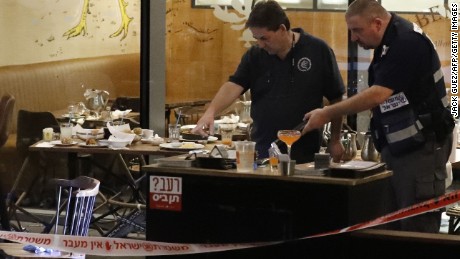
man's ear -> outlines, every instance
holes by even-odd
[[[279,29],[284,30],[282,31],[287,31],[287,29],[285,25],[283,24],[282,23],[279,27]]]
[[[373,22],[378,30],[379,31],[383,29],[383,25],[384,23],[382,19],[380,18],[374,18],[374,21]]]

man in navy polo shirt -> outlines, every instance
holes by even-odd
[[[217,114],[232,104],[240,95],[249,90],[251,94],[251,115],[253,122],[251,137],[256,143],[258,158],[267,158],[271,142],[277,139],[277,130],[292,129],[302,122],[304,113],[323,106],[323,97],[327,98],[330,103],[340,101],[344,92],[343,82],[333,52],[325,42],[305,32],[301,28],[291,30],[290,21],[283,10],[276,1],[260,1],[254,7],[246,24],[257,41],[257,45],[252,47],[244,54],[236,71],[221,87],[203,116],[200,119],[192,132],[206,135],[208,130],[211,135],[214,131],[214,119]],[[298,163],[312,162],[319,149],[322,139],[321,130],[315,130],[300,138],[292,147],[291,156]],[[344,149],[340,141],[340,134],[342,119],[338,118],[331,122],[331,131],[332,135],[329,147],[330,152],[336,161],[339,161]]]

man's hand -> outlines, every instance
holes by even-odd
[[[330,154],[331,154],[333,161],[333,162],[338,163],[340,162],[343,154],[345,150],[340,140],[331,140],[329,144],[328,145]]]
[[[304,119],[304,121],[308,121],[302,131],[302,135],[303,135],[312,130],[321,128],[327,123],[332,120],[328,114],[323,107],[319,109],[316,109],[305,114]]]
[[[204,137],[206,137],[210,135],[214,135],[214,117],[215,116],[211,115],[204,114],[199,120],[197,123],[196,127],[193,129],[192,129],[191,133],[196,134],[198,134]],[[207,131],[207,130],[209,130],[209,135]]]

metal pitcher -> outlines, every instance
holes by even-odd
[[[345,161],[349,161],[355,158],[357,154],[356,135],[356,133],[344,131],[342,138],[342,143],[345,149],[345,150],[342,156],[342,160]]]
[[[241,102],[243,105],[242,109],[239,115],[240,115],[240,122],[247,124],[246,132],[246,136],[247,140],[251,140],[251,135],[252,125],[253,121],[251,117],[251,101],[241,101]]]
[[[87,108],[88,108],[96,113],[96,115],[99,115],[101,111],[105,108],[109,99],[109,94],[108,92],[104,90],[90,89],[86,89],[84,96],[86,99],[86,104]]]
[[[379,162],[380,160],[380,154],[376,149],[370,132],[366,132],[366,134],[364,136],[363,147],[361,151],[361,156],[362,160],[368,161],[372,161]]]

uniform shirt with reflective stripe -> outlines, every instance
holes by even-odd
[[[405,23],[409,22],[392,13],[392,18],[388,26],[381,44],[375,51],[373,61],[368,71],[373,75],[369,79],[369,85],[380,85],[392,89],[396,92],[405,91],[412,87],[417,87],[418,80],[428,73],[433,74],[432,67],[432,62],[438,61],[432,61],[431,52],[432,45],[424,39],[422,35],[414,31],[403,32],[397,27],[397,23]]]
[[[440,72],[440,61],[432,43],[427,37],[421,34],[420,28],[414,29],[414,24],[392,13],[392,17],[379,47],[375,49],[373,60],[369,68],[369,85],[380,85],[394,90],[394,94],[404,92],[407,98],[413,107],[430,100],[446,97],[446,93],[443,76]],[[372,110],[377,128],[381,120],[380,105]],[[385,145],[385,138],[380,138],[381,146]],[[438,91],[438,96],[436,97],[433,90]],[[435,84],[435,77],[437,81]],[[397,112],[397,110],[391,112]]]

